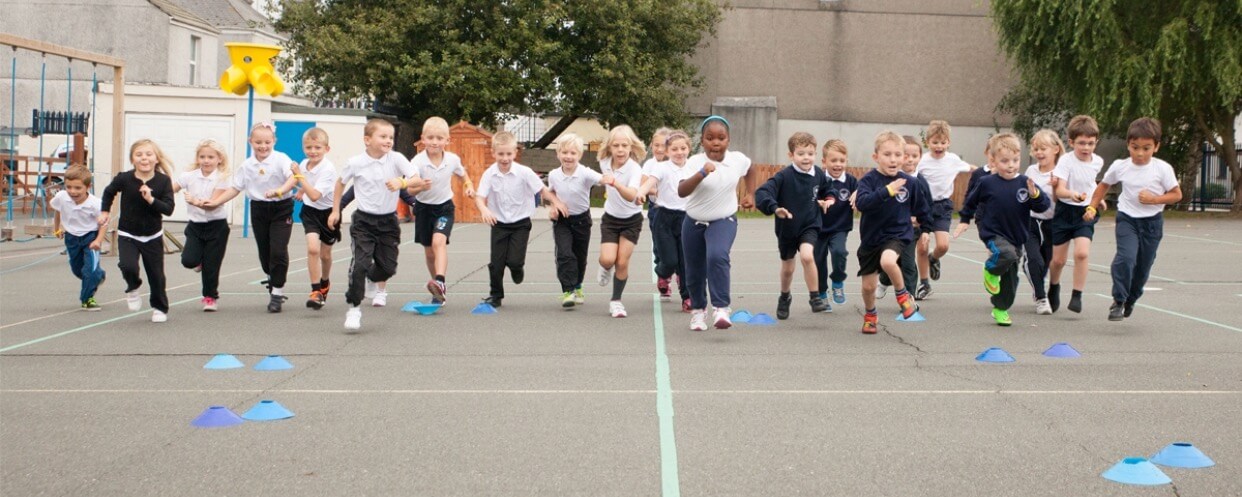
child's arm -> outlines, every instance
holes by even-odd
[[[54,210],[54,232],[55,236],[59,239],[64,239],[64,234],[61,224],[61,216],[59,210]]]
[[[771,215],[776,214],[778,210],[783,210],[777,200],[780,196],[780,184],[779,179],[782,175],[778,173],[763,183],[755,192],[755,205],[757,209],[765,215]],[[788,217],[789,212],[785,210],[784,215],[778,216],[784,218]]]
[[[488,207],[487,202],[487,195],[476,192],[474,199],[483,221],[490,226],[495,226],[497,221],[493,214]]]
[[[1085,210],[1083,217],[1084,221],[1091,221],[1096,217],[1098,212],[1096,206],[1100,206],[1100,210],[1104,208],[1102,202],[1107,192],[1112,185],[1100,181],[1091,197],[1091,200]]]
[[[101,197],[101,212],[98,218],[98,223],[102,226],[108,225],[113,200],[120,189],[119,181],[122,175],[117,175],[112,180],[105,188]]]
[[[855,205],[858,210],[863,211],[871,210],[879,207],[889,198],[895,196],[902,186],[906,185],[905,178],[899,178],[885,185],[874,189],[869,185],[865,189],[862,184],[856,193]]]
[[[739,204],[743,208],[753,208],[755,204],[754,197],[754,193],[759,184],[759,169],[751,167],[744,178],[744,183],[745,189]]]
[[[272,190],[265,192],[265,198],[277,198],[282,196],[289,191],[300,182],[298,181],[305,178],[299,173],[295,173],[288,178],[285,183],[281,185],[278,189]]]
[[[678,186],[678,195],[683,198],[687,197],[693,193],[704,179],[715,171],[716,167],[715,163],[708,160],[700,170],[700,171],[681,181]]]
[[[1029,194],[1027,202],[1031,212],[1043,212],[1047,210],[1051,207],[1051,202],[1034,181],[1028,177],[1027,180],[1027,186]]]
[[[170,184],[168,188],[160,188],[159,197],[153,197],[148,201],[152,207],[163,216],[171,216],[175,208],[175,198],[173,194],[170,180]],[[143,186],[148,188],[147,185]],[[152,190],[150,193],[154,193]]]
[[[94,240],[90,243],[89,248],[97,251],[101,249],[104,240],[107,232],[106,225],[101,225],[96,232],[97,234]]]
[[[206,209],[213,209],[222,205],[230,201],[241,193],[241,190],[239,190],[234,187],[230,187],[226,189],[217,189],[212,199],[205,202],[200,206]]]
[[[1054,172],[1054,178],[1051,182],[1055,188],[1055,194],[1058,199],[1070,199],[1076,201],[1082,201],[1088,199],[1088,194],[1084,192],[1075,192],[1068,188],[1068,180],[1062,181],[1062,178],[1056,177]]]
[[[339,177],[334,184],[334,199],[338,199],[338,201],[334,203],[327,221],[329,228],[336,228],[340,220],[341,209],[343,208],[344,202],[339,200],[343,200],[344,184],[342,180]]]
[[[644,175],[643,180],[636,194],[636,198],[646,198],[651,192],[658,185],[659,181],[657,177]]]
[[[464,170],[463,168],[458,175],[460,179],[464,189],[464,193],[467,198],[473,198],[475,194],[474,186],[471,180]]]
[[[540,190],[541,197],[545,203],[549,204],[563,216],[567,217],[569,216],[567,207],[552,190],[545,186]],[[632,202],[632,198],[627,200]],[[634,190],[630,189],[632,193]]]
[[[1182,200],[1182,193],[1179,186],[1175,186],[1174,188],[1166,192],[1162,195],[1157,195],[1146,189],[1141,190],[1138,195],[1139,203],[1152,205],[1157,204],[1174,204]]]
[[[956,239],[967,230],[972,219],[977,209],[980,199],[979,187],[969,192],[962,208],[959,212],[959,224],[955,229],[952,236]]]

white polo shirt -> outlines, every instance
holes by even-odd
[[[416,177],[418,172],[403,155],[394,151],[390,151],[380,158],[374,158],[365,153],[350,158],[339,178],[342,183],[347,184],[352,181],[358,210],[371,215],[386,215],[395,213],[399,196],[399,191],[389,191],[386,184],[389,179]]]
[[[617,183],[632,189],[640,188],[643,172],[641,166],[630,158],[619,168],[612,168],[612,157],[607,157],[599,162],[602,174],[613,174]],[[631,217],[642,212],[642,207],[632,201],[626,201],[613,185],[606,185],[605,213],[613,217],[623,219]]]
[[[679,166],[670,160],[656,164],[648,175],[653,177],[658,181],[657,189],[660,208],[686,211],[687,199],[680,196],[677,190],[681,181],[696,173],[699,170],[688,167],[689,163]]]
[[[563,167],[559,167],[549,172],[547,180],[549,189],[566,205],[570,215],[578,215],[590,210],[590,196],[591,188],[599,184],[602,177],[601,173],[578,164],[572,174],[566,174]]]
[[[1122,190],[1118,200],[1118,210],[1134,218],[1147,218],[1161,213],[1165,206],[1161,204],[1142,204],[1138,199],[1139,192],[1145,189],[1155,195],[1162,195],[1179,186],[1174,170],[1171,165],[1160,159],[1153,157],[1147,165],[1135,165],[1130,158],[1115,161],[1106,172],[1102,181],[1107,185],[1122,184]]]
[[[293,161],[284,153],[277,151],[272,151],[270,155],[260,163],[252,156],[244,160],[233,175],[231,187],[239,191],[244,191],[252,201],[277,201],[291,198],[291,191],[278,198],[265,198],[265,192],[281,188],[292,175],[291,168]]]
[[[203,200],[208,200],[214,197],[216,190],[226,190],[228,186],[221,178],[218,170],[214,171],[208,175],[204,176],[201,169],[184,172],[179,175],[175,181],[180,188],[194,197]],[[204,223],[217,220],[226,219],[228,215],[228,207],[222,205],[214,209],[207,210],[187,203],[188,221],[198,223]]]
[[[956,154],[947,151],[940,159],[933,158],[930,152],[926,152],[921,158],[917,166],[916,175],[922,175],[927,180],[933,201],[949,199],[953,195],[956,178],[959,173],[970,172],[970,165],[965,162]]]
[[[642,176],[653,176],[653,172],[657,166],[664,161],[657,161],[654,157],[646,160],[642,166]],[[648,200],[658,200],[658,189],[653,191],[648,194]]]
[[[1097,185],[1096,179],[1103,166],[1103,159],[1097,155],[1093,154],[1089,163],[1078,160],[1075,154],[1071,152],[1062,155],[1058,160],[1053,174],[1071,191],[1087,194],[1087,199],[1078,202],[1072,199],[1059,199],[1060,201],[1071,205],[1086,206],[1090,203],[1090,199]]]
[[[309,197],[303,195],[303,202],[304,206],[320,210],[329,210],[334,206],[335,183],[339,176],[335,166],[330,160],[325,157],[312,169],[307,169],[308,160],[303,160],[301,164],[301,170],[306,182],[321,194],[320,198],[316,201],[310,201]]]
[[[1042,194],[1047,196],[1050,200],[1055,198],[1055,193],[1052,188],[1050,183],[1053,175],[1053,170],[1046,173],[1041,172],[1038,164],[1031,164],[1024,174],[1040,189]],[[1049,209],[1042,212],[1031,212],[1030,216],[1035,219],[1048,220],[1052,218],[1055,212],[1055,201],[1053,201]]]
[[[526,166],[513,161],[507,173],[500,172],[498,165],[494,163],[486,169],[481,178],[476,195],[485,197],[487,205],[498,222],[507,224],[530,218],[535,212],[535,195],[543,190],[544,185],[536,173]]]
[[[445,150],[439,166],[433,165],[427,153],[423,151],[410,160],[417,170],[420,178],[432,180],[432,187],[428,190],[417,193],[415,197],[417,201],[424,204],[437,205],[453,200],[452,179],[454,175],[465,178],[467,174],[458,155]]]
[[[76,203],[69,195],[67,191],[62,190],[56,194],[50,202],[50,207],[60,213],[62,227],[64,231],[75,236],[83,236],[96,232],[99,228],[98,218],[101,213],[101,199],[90,193],[81,204]]]
[[[727,151],[723,161],[717,163],[715,172],[708,175],[687,198],[686,213],[694,220],[707,222],[719,220],[735,214],[738,208],[738,200],[737,187],[739,182],[748,172],[752,161],[741,152]],[[698,173],[708,161],[706,154],[700,153],[688,159],[686,166],[694,175]]]

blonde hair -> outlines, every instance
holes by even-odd
[[[808,146],[815,148],[817,144],[813,135],[805,132],[796,132],[788,139],[788,148],[790,153],[795,152],[797,148]]]
[[[275,134],[276,128],[274,124],[269,122],[258,122],[253,125],[250,130],[248,136],[253,136],[256,130],[263,129],[268,129],[272,134],[275,140]]]
[[[839,139],[828,139],[823,146],[822,151],[825,155],[829,151],[835,151],[848,157],[848,149],[845,142]]]
[[[129,153],[130,159],[132,164],[134,153],[139,147],[146,146],[150,146],[153,150],[156,156],[157,160],[156,166],[161,172],[167,176],[171,176],[171,172],[173,165],[171,161],[154,141],[144,138],[136,141],[131,145]]]
[[[390,122],[384,119],[376,118],[372,118],[365,123],[364,130],[364,136],[371,136],[381,127],[387,127],[395,130],[395,126]]]
[[[492,136],[491,147],[494,149],[499,146],[504,146],[513,145],[516,149],[517,140],[515,135],[506,131],[501,131]]]
[[[993,157],[997,153],[1002,150],[1008,151],[1020,155],[1021,153],[1021,142],[1015,134],[1008,132],[993,135],[988,141],[989,157]]]
[[[882,143],[891,142],[897,144],[899,148],[904,149],[904,139],[896,133],[890,130],[885,130],[876,135],[874,146],[874,151],[878,152]]]
[[[199,152],[204,148],[209,148],[216,152],[220,159],[220,163],[217,167],[217,171],[220,176],[224,176],[228,174],[228,156],[223,146],[215,140],[207,139],[202,141],[196,146],[194,154],[194,159],[189,170],[191,171],[200,169],[197,159]]]
[[[442,131],[447,134],[449,131],[449,126],[446,120],[437,116],[432,116],[424,121],[421,133],[425,135],[428,131]]]
[[[607,138],[601,147],[598,154],[597,159],[601,161],[611,155],[611,146],[619,138],[624,138],[630,141],[631,147],[630,155],[635,161],[640,162],[646,157],[646,151],[644,143],[638,138],[631,127],[627,125],[620,125],[611,129]]]
[[[1042,145],[1048,147],[1052,147],[1056,149],[1055,155],[1052,159],[1054,163],[1059,157],[1065,153],[1065,148],[1060,138],[1056,132],[1048,129],[1041,129],[1035,133],[1030,142],[1032,150],[1037,146]]]
[[[69,181],[74,180],[83,182],[86,187],[90,187],[93,180],[93,174],[84,164],[76,163],[68,167],[65,173],[64,180]]]
[[[329,146],[329,137],[325,129],[317,127],[312,127],[305,132],[302,137],[302,142],[313,141],[317,141],[322,142],[325,146]]]
[[[581,153],[584,148],[584,140],[576,134],[571,132],[562,135],[555,141],[558,150],[565,147],[571,147],[577,150]]]
[[[943,136],[946,140],[950,138],[951,130],[950,124],[943,120],[934,120],[929,123],[926,133],[926,139],[930,141],[932,139],[939,136]]]
[[[653,133],[651,141],[652,144],[659,142],[664,143],[674,130],[668,127],[660,127]],[[662,140],[659,138],[665,138]]]

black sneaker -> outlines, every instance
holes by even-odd
[[[517,284],[521,284],[524,280],[524,267],[518,267],[516,268],[511,268],[510,272],[513,283]]]
[[[933,290],[930,284],[920,284],[916,290],[914,296],[916,301],[921,301],[933,294]]]
[[[930,278],[933,280],[939,280],[941,275],[941,265],[939,259],[929,256],[929,268]]]
[[[809,300],[809,304],[813,313],[827,312],[831,312],[832,309],[830,305],[824,298],[817,297]]]
[[[1136,302],[1125,302],[1123,309],[1123,315],[1126,319],[1130,317],[1133,311]]]
[[[778,319],[783,320],[787,319],[789,317],[791,302],[792,304],[792,296],[788,293],[782,293],[778,299],[778,304],[776,314]]]
[[[489,296],[482,299],[482,302],[490,305],[495,308],[498,308],[502,306],[503,297]]]
[[[1124,307],[1122,303],[1114,301],[1109,309],[1108,318],[1109,321],[1120,321],[1124,319]]]
[[[1072,312],[1080,313],[1082,309],[1082,303],[1080,294],[1075,294],[1071,296],[1070,302],[1069,302],[1066,308]]]
[[[280,313],[282,310],[282,305],[287,299],[287,297],[283,295],[278,295],[272,294],[270,297],[270,301],[267,307],[268,313]]]
[[[1052,284],[1048,286],[1047,299],[1052,312],[1055,313],[1060,307],[1060,284]]]

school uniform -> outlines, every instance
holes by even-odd
[[[914,288],[919,279],[917,260],[917,244],[913,242],[907,243],[899,255],[898,262],[903,278],[903,283],[906,288]],[[930,187],[924,176],[916,174],[915,179],[916,198],[923,208],[930,212],[931,208],[931,200]],[[887,286],[892,286],[891,279],[885,271],[879,271],[880,284]],[[920,233],[932,233],[932,226],[921,224],[916,231],[916,240]]]
[[[352,306],[359,306],[365,296],[366,281],[385,282],[394,275],[397,270],[401,229],[395,213],[399,196],[398,192],[388,190],[387,181],[396,178],[407,178],[417,176],[417,171],[401,153],[391,151],[378,158],[372,157],[364,152],[348,160],[339,180],[342,184],[353,183],[357,206],[352,216],[350,225],[352,256],[349,272],[349,285],[346,294],[346,302]]]
[[[656,228],[657,218],[659,214],[658,193],[658,189],[647,195],[647,215],[648,227],[652,232],[653,263],[657,266],[660,264],[660,256],[661,251],[659,247],[660,241],[653,235]],[[655,169],[661,162],[652,157],[647,159],[643,164],[641,169],[643,177],[650,177]]]
[[[317,234],[321,243],[327,245],[333,245],[342,239],[342,234],[339,221],[336,227],[329,227],[328,221],[334,205],[335,184],[339,176],[335,166],[329,159],[323,158],[314,168],[308,169],[306,159],[302,163],[300,169],[307,183],[322,195],[318,200],[310,200],[308,196],[303,195],[303,204],[299,216],[306,234]]]
[[[455,205],[453,201],[452,180],[454,176],[466,179],[467,173],[458,155],[448,151],[444,151],[439,165],[433,164],[425,150],[416,155],[411,162],[418,172],[419,177],[431,181],[432,185],[430,189],[415,194],[413,203],[415,219],[415,242],[426,247],[431,246],[434,234],[442,234],[448,244],[455,218]]]
[[[485,197],[488,208],[496,219],[496,224],[491,227],[491,242],[489,270],[490,296],[495,303],[504,298],[503,279],[505,268],[509,269],[515,284],[520,284],[524,279],[524,266],[532,223],[530,218],[535,212],[534,197],[545,187],[537,174],[526,166],[513,161],[507,172],[502,172],[497,164],[492,164],[483,173],[476,195]]]
[[[1117,251],[1111,266],[1113,284],[1112,293],[1114,301],[1122,303],[1131,309],[1143,293],[1143,288],[1149,277],[1163,233],[1163,204],[1142,204],[1138,199],[1139,192],[1145,189],[1155,195],[1162,195],[1179,186],[1172,166],[1164,161],[1153,157],[1147,165],[1136,165],[1129,159],[1115,161],[1104,174],[1103,183],[1111,185],[1122,183],[1122,190],[1118,200],[1118,212],[1116,218],[1116,237]]]
[[[282,152],[272,151],[268,157],[261,161],[252,156],[244,160],[233,175],[232,188],[244,192],[250,203],[250,222],[255,235],[261,269],[266,274],[269,291],[273,288],[283,288],[286,282],[289,263],[288,246],[292,231],[292,220],[293,204],[291,190],[276,198],[265,198],[266,191],[280,189],[292,175],[292,160]]]
[[[884,175],[877,169],[872,169],[859,180],[855,206],[862,214],[859,224],[860,238],[858,257],[860,268],[857,275],[862,276],[881,272],[880,259],[883,251],[890,250],[900,255],[906,246],[914,242],[916,236],[910,218],[917,218],[921,224],[931,223],[929,204],[920,197],[922,193],[916,177],[899,171],[893,176]],[[890,195],[886,186],[899,178],[906,179],[906,184]]]
[[[791,164],[782,169],[758,188],[755,194],[756,207],[766,215],[773,215],[778,208],[785,208],[793,217],[788,219],[777,217],[774,222],[779,254],[782,261],[790,260],[796,257],[802,244],[815,245],[818,238],[822,211],[817,201],[827,197],[830,193],[828,181],[823,171],[812,165],[806,172]]]
[[[998,175],[990,175],[982,178],[974,191],[969,194],[960,215],[963,223],[968,223],[977,215],[977,227],[980,238],[988,249],[989,256],[984,265],[985,270],[994,275],[1000,276],[1000,292],[991,296],[992,307],[1005,311],[1012,306],[1016,293],[1022,249],[1028,238],[1030,213],[1046,211],[1051,205],[1049,197],[1040,191],[1034,193],[1028,190],[1027,177],[1019,174],[1014,179],[1006,179]],[[987,207],[980,211],[979,206]]]
[[[164,256],[162,218],[173,213],[175,202],[170,178],[157,170],[153,172],[153,177],[145,181],[137,178],[131,169],[117,175],[105,189],[101,201],[100,211],[109,211],[117,194],[121,195],[117,245],[119,259],[118,266],[127,284],[126,293],[136,291],[142,284],[138,266],[140,258],[146,273],[151,292],[150,304],[153,309],[166,313],[169,309],[164,268]],[[139,191],[144,184],[151,190],[153,202],[148,203]]]
[[[1028,237],[1025,247],[1026,264],[1024,268],[1036,300],[1047,299],[1047,289],[1044,284],[1052,256],[1051,220],[1055,212],[1055,203],[1051,202],[1048,210],[1038,212],[1032,211],[1030,215]],[[1052,170],[1046,173],[1040,172],[1039,164],[1033,164],[1026,170],[1025,175],[1032,180],[1045,196],[1051,199],[1055,198],[1055,192],[1051,186]]]
[[[815,247],[815,259],[817,266],[820,292],[826,291],[829,280],[837,284],[843,283],[847,276],[846,268],[849,252],[846,244],[849,233],[854,228],[854,210],[849,201],[850,196],[857,190],[858,179],[844,170],[840,177],[835,178],[824,171],[829,185],[828,190],[835,200],[826,212],[820,214],[821,224]]]
[[[192,205],[187,205],[188,222],[184,234],[186,239],[181,257],[181,264],[186,268],[191,269],[201,266],[202,296],[214,299],[219,299],[218,286],[220,273],[226,250],[230,229],[227,219],[229,206],[224,205],[208,210]],[[198,199],[212,199],[217,191],[227,189],[227,184],[218,170],[204,176],[201,170],[192,170],[179,175],[176,182],[183,191]]]
[[[931,195],[930,203],[931,207],[930,221],[927,225],[931,232],[949,232],[954,205],[951,198],[954,192],[955,182],[958,174],[971,171],[970,165],[963,161],[956,153],[946,152],[940,159],[934,158],[930,152],[925,152],[917,165],[916,173],[927,180]]]
[[[737,223],[736,214],[738,207],[737,185],[747,174],[751,166],[751,160],[740,152],[726,151],[724,159],[716,163],[715,171],[707,175],[690,195],[686,197],[686,215],[682,224],[683,252],[685,256],[686,283],[690,295],[692,309],[707,309],[707,287],[711,289],[711,305],[717,309],[728,308],[731,303],[730,285],[731,275],[730,251],[737,234]],[[684,167],[692,174],[700,174],[708,159],[704,153],[691,156]]]
[[[549,172],[547,178],[547,186],[566,206],[569,214],[559,216],[552,222],[557,272],[557,277],[563,292],[571,292],[581,286],[586,271],[591,232],[593,222],[590,210],[590,195],[592,187],[598,185],[603,175],[578,163],[572,174],[567,174],[561,166]]]
[[[655,270],[657,277],[667,279],[675,275],[683,282],[677,286],[682,301],[691,297],[686,283],[685,264],[682,229],[685,220],[687,199],[680,196],[677,191],[681,181],[698,172],[687,165],[678,166],[670,160],[655,164],[649,175],[657,179],[657,197],[661,199],[660,205],[649,210],[649,218],[652,211],[656,212],[652,230],[652,236],[657,254],[655,258]]]
[[[606,185],[606,197],[603,215],[601,219],[601,243],[619,243],[620,239],[624,238],[636,244],[642,229],[643,222],[642,207],[634,202],[625,200],[613,185]],[[608,157],[600,161],[600,169],[603,174],[611,174],[617,183],[631,189],[637,189],[641,186],[642,168],[631,158],[617,168],[612,163],[612,158]]]
[[[1087,194],[1087,199],[1080,201],[1058,198],[1051,224],[1052,245],[1062,245],[1076,238],[1093,239],[1095,225],[1099,218],[1088,222],[1082,219],[1097,184],[1096,179],[1103,166],[1103,159],[1094,153],[1089,161],[1079,161],[1073,152],[1061,155],[1052,174],[1058,178],[1059,182],[1071,191]]]
[[[50,207],[60,213],[61,226],[64,233],[64,242],[71,272],[81,281],[79,296],[79,302],[84,303],[96,294],[98,287],[105,277],[105,271],[101,268],[99,251],[90,249],[90,245],[97,237],[100,229],[98,218],[102,212],[100,198],[88,193],[86,199],[80,204],[74,201],[67,192],[62,190],[55,195],[50,202]]]

